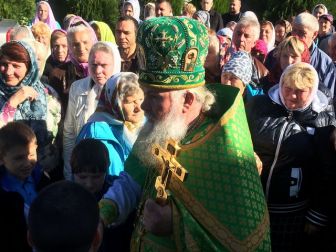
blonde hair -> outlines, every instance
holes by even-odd
[[[286,38],[281,42],[279,44],[276,48],[276,50],[274,56],[279,59],[281,55],[282,52],[286,51],[293,54],[297,56],[301,56],[305,49],[305,45],[304,42],[297,37],[293,36],[289,36],[291,37]]]
[[[308,88],[313,88],[318,82],[318,78],[316,72],[310,65],[306,63],[301,62],[293,65],[292,65],[286,69],[281,79],[281,83],[284,87],[288,87],[303,90],[301,89]]]
[[[183,13],[187,13],[188,14],[192,17],[196,11],[196,7],[191,3],[186,3],[183,7]]]
[[[49,27],[46,23],[40,21],[38,22],[32,26],[31,30],[34,36],[34,37],[41,36],[43,35],[48,37],[50,42],[51,35],[51,31]]]

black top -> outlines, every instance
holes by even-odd
[[[240,19],[242,15],[242,13],[240,12],[237,14],[232,14],[228,12],[228,13],[223,14],[222,17],[223,25],[225,28],[227,24],[231,21],[238,22]]]
[[[209,11],[210,17],[210,28],[215,31],[217,32],[218,31],[224,27],[223,24],[221,14],[216,11],[212,9]]]

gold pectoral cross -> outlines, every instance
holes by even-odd
[[[161,175],[156,178],[155,187],[157,191],[156,200],[159,204],[164,205],[166,204],[168,197],[167,189],[169,189],[169,184],[172,176],[174,176],[183,182],[187,179],[188,171],[175,159],[177,155],[180,148],[177,143],[177,142],[170,138],[166,143],[166,147],[164,150],[160,145],[154,144],[152,148],[152,152],[159,160],[162,166]]]

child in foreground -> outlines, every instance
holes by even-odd
[[[96,196],[97,201],[100,201],[103,197],[113,185],[114,181],[119,177],[109,175],[108,170],[110,163],[108,150],[104,144],[98,140],[89,138],[80,141],[75,147],[72,153],[70,162],[73,176],[74,182],[80,184]],[[103,242],[100,251],[129,251],[129,245],[133,227],[134,213],[129,216],[125,222],[115,227],[111,227],[105,228]]]
[[[5,236],[2,244],[4,244],[6,249],[3,251],[32,251],[26,240],[26,235],[27,231],[26,222],[30,205],[37,195],[38,191],[47,184],[51,183],[49,175],[43,172],[37,161],[37,141],[36,136],[31,128],[24,124],[19,122],[11,122],[0,129],[0,203],[1,207],[0,216],[0,220],[2,232]]]

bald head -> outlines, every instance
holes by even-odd
[[[241,6],[241,0],[231,0],[230,3],[229,8],[229,12],[232,14],[238,14],[240,12]]]

